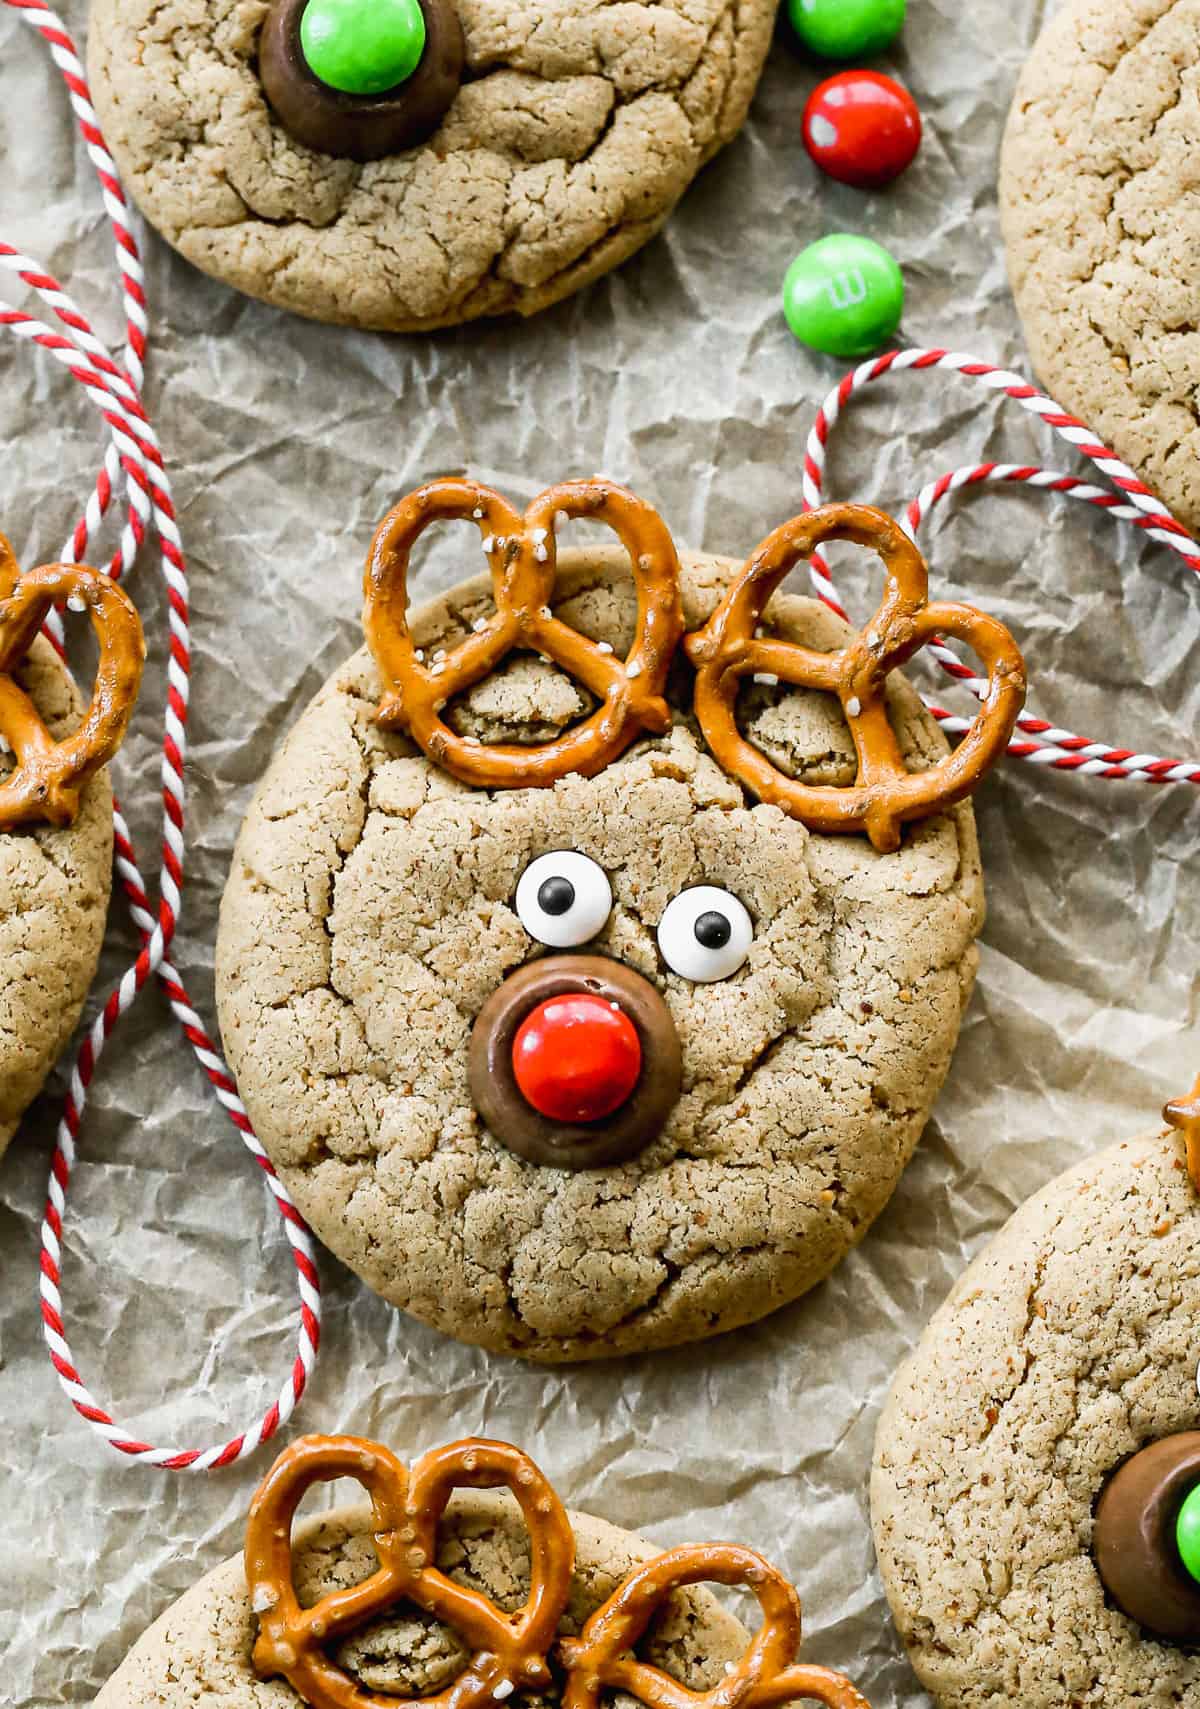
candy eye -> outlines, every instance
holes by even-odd
[[[753,941],[753,924],[744,904],[728,891],[714,886],[698,886],[685,890],[668,904],[658,927],[658,941],[661,952],[671,971],[693,982],[716,982],[730,977],[745,963]]]
[[[525,869],[516,889],[516,911],[526,930],[539,942],[551,948],[570,948],[584,943],[601,932],[611,912],[613,901],[610,883],[603,869],[592,859],[575,851],[564,850],[539,856]]]

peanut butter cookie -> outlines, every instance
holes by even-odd
[[[879,1427],[871,1489],[875,1537],[885,1589],[917,1673],[942,1709],[980,1709],[1006,1701],[1030,1709],[1074,1709],[1083,1704],[1200,1706],[1200,1587],[1185,1571],[1171,1532],[1182,1501],[1199,1480],[1200,1266],[1196,1257],[1199,1214],[1179,1135],[1158,1133],[1114,1147],[1063,1175],[1018,1211],[964,1275],[897,1379]]]
[[[515,311],[527,315],[560,299],[622,262],[657,232],[701,166],[736,134],[745,116],[769,47],[775,7],[771,0],[626,0],[598,6],[594,0],[425,0],[416,36],[426,50],[414,73],[403,53],[383,79],[406,72],[394,95],[347,90],[379,82],[359,40],[314,47],[303,9],[247,0],[93,0],[89,32],[89,76],[105,135],[131,192],[151,223],[191,262],[242,291],[313,318],[382,330],[418,331]],[[382,106],[395,107],[400,128],[377,132]]]
[[[1011,281],[1036,370],[1049,391],[1128,461],[1192,530],[1200,528],[1200,336],[1195,308],[1200,289],[1200,185],[1195,172],[1196,138],[1200,131],[1200,0],[1065,0],[1048,23],[1020,79],[1004,143],[1000,193]]]
[[[969,802],[908,828],[897,851],[879,854],[864,837],[813,833],[777,807],[755,802],[708,752],[689,709],[693,680],[681,656],[667,688],[675,719],[664,736],[643,736],[597,776],[566,775],[548,788],[484,789],[463,784],[376,720],[381,680],[365,649],[338,671],[299,720],[260,788],[241,833],[224,899],[216,963],[222,1036],[258,1133],[316,1234],[384,1297],[457,1338],[541,1361],[579,1360],[667,1346],[751,1322],[819,1283],[864,1235],[907,1165],[946,1074],[975,972],[984,894]],[[595,710],[587,689],[532,653],[520,653],[446,706],[444,719],[465,745],[545,743]],[[836,699],[768,678],[744,685],[739,715],[750,740],[790,777],[843,787],[856,776],[854,746]],[[629,650],[638,608],[624,552],[600,547],[560,552],[553,614],[621,659]],[[491,581],[466,582],[410,618],[413,638],[430,671],[466,637],[486,644]],[[624,1073],[632,1030],[656,1104],[629,1151],[620,1119],[585,1105]],[[889,711],[901,747],[918,771],[946,754],[945,741],[903,679],[890,678]],[[841,643],[845,627],[816,602],[777,595],[766,612],[767,631],[828,651]],[[527,1010],[506,1005],[553,968],[562,1029],[540,1054],[508,1034]],[[680,590],[689,631],[708,620],[738,565],[684,553]],[[537,1076],[562,1045],[578,1073],[547,1087]],[[575,999],[591,1009],[589,1056],[576,1049]],[[583,1121],[569,1156],[555,1122]],[[582,1109],[556,1107],[565,1090]]]

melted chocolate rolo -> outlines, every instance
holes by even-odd
[[[600,956],[568,953],[539,959],[518,969],[493,992],[478,1015],[470,1040],[468,1059],[470,1088],[475,1107],[494,1137],[518,1155],[535,1164],[574,1171],[611,1165],[633,1158],[656,1138],[680,1095],[682,1071],[681,1048],[674,1022],[663,999],[645,978],[618,961]],[[619,1005],[637,1030],[642,1049],[642,1073],[631,1095],[611,1116],[594,1123],[572,1125],[555,1123],[535,1110],[518,1089],[512,1069],[513,1042],[523,1021],[540,1004],[556,995],[587,992]]]
[[[350,95],[321,82],[309,68],[300,42],[300,24],[308,0],[274,0],[259,39],[259,73],[270,105],[288,132],[298,141],[315,151],[365,162],[400,153],[426,140],[436,129],[460,87],[465,50],[462,28],[452,0],[418,0],[425,20],[427,44],[414,74],[393,90],[377,96]]]
[[[1137,1453],[1117,1470],[1102,1492],[1096,1510],[1092,1550],[1106,1592],[1119,1609],[1151,1635],[1181,1643],[1200,1645],[1200,1587],[1183,1566],[1175,1541],[1175,1527],[1180,1509],[1189,1492],[1200,1482],[1200,1431],[1188,1431],[1162,1438]]]

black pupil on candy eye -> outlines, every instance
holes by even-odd
[[[717,950],[727,946],[731,936],[731,925],[726,916],[714,909],[700,915],[696,920],[694,927],[694,935],[702,947],[712,950]]]
[[[576,897],[575,888],[568,879],[562,876],[554,876],[545,880],[539,888],[537,895],[539,905],[545,914],[554,917],[559,917],[567,913],[574,904]]]

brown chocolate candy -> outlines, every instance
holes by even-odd
[[[413,75],[395,89],[373,97],[348,94],[326,85],[310,71],[300,41],[301,19],[309,0],[274,0],[259,39],[259,71],[267,98],[280,121],[296,140],[318,152],[365,162],[413,148],[433,133],[453,101],[461,82],[465,47],[461,23],[451,0],[418,0],[425,20],[426,45]]]
[[[1200,1430],[1173,1434],[1149,1445],[1122,1465],[1106,1485],[1096,1508],[1093,1551],[1105,1590],[1119,1609],[1154,1636],[1190,1644],[1200,1644],[1200,1587],[1180,1560],[1175,1538],[1176,1521],[1185,1498],[1200,1481]]]
[[[594,955],[560,954],[532,962],[517,970],[492,994],[479,1013],[471,1037],[468,1056],[469,1078],[474,1105],[494,1136],[516,1154],[538,1165],[577,1170],[606,1166],[629,1160],[656,1138],[681,1093],[681,1049],[674,1022],[660,994],[640,975],[616,960]],[[540,1004],[563,993],[591,993],[619,1005],[637,1030],[642,1050],[642,1072],[630,1097],[609,1117],[593,1124],[565,1125],[547,1119],[527,1102],[515,1082],[512,1061],[514,1039],[524,1019]]]

